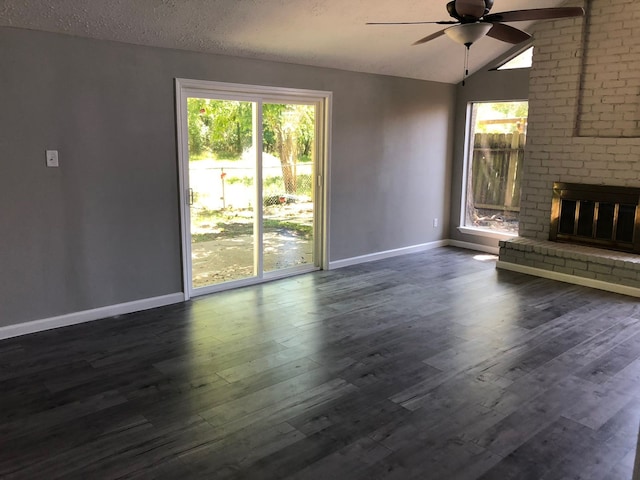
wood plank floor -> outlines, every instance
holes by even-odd
[[[0,479],[110,479],[114,478],[233,479],[631,479],[640,419],[640,304],[636,299],[494,269],[495,262],[456,248],[446,248],[325,272],[319,272],[197,299],[191,302],[0,342]]]

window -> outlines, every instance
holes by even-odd
[[[518,235],[518,218],[520,207],[520,186],[527,126],[528,102],[524,101],[517,102],[481,103],[472,103],[469,107],[470,120],[465,197],[461,226],[499,234]]]
[[[529,68],[532,66],[533,52],[533,47],[531,47],[521,53],[508,61],[497,68],[497,70],[503,70],[514,69]]]

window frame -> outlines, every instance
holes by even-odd
[[[470,163],[472,160],[472,135],[475,134],[473,122],[474,122],[473,109],[475,104],[522,102],[529,102],[529,98],[522,98],[520,99],[477,100],[472,100],[467,103],[465,113],[465,124],[464,147],[461,196],[461,204],[459,222],[457,229],[460,233],[500,240],[507,240],[517,237],[518,233],[501,232],[485,228],[466,225],[467,215],[467,206],[469,181],[469,177],[471,173]]]
[[[502,71],[517,70],[531,68],[532,66],[534,51],[534,45],[529,45],[529,46],[520,51],[516,54],[510,57],[504,61],[493,69],[497,71]],[[531,50],[531,64],[523,66],[511,67],[505,67],[507,65],[515,60]]]

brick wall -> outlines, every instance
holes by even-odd
[[[626,0],[617,2],[603,1],[592,2],[586,24],[585,47],[578,117],[578,134],[582,136],[603,137],[640,137],[640,45],[638,38],[640,31],[640,3],[636,0]]]
[[[535,38],[534,60],[530,78],[530,104],[527,149],[523,175],[520,223],[520,236],[540,240],[548,240],[550,217],[552,185],[554,181],[631,186],[640,186],[640,42],[640,2],[636,0],[588,0],[569,3],[587,9],[588,18],[539,22],[531,31]]]

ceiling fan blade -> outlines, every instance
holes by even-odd
[[[523,31],[502,23],[493,23],[492,27],[487,34],[487,36],[494,38],[498,40],[513,44],[517,44],[530,39],[531,35]]]
[[[455,0],[455,9],[458,15],[462,17],[471,17],[477,19],[483,16],[485,12],[485,4],[484,0]]]
[[[445,29],[439,31],[425,37],[413,43],[412,45],[418,45],[423,44],[429,41],[444,35]]]
[[[415,25],[430,24],[434,24],[451,25],[461,23],[457,21],[413,21],[411,22],[367,22],[366,25]]]
[[[519,10],[502,12],[487,15],[483,17],[483,21],[494,22],[504,22],[529,21],[553,19],[574,17],[583,16],[585,13],[583,8],[579,7],[560,7],[558,8],[550,8],[523,10]]]

